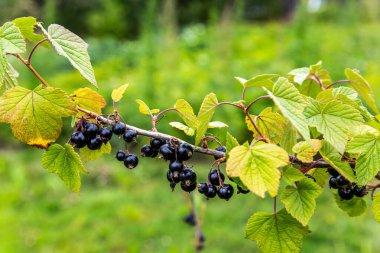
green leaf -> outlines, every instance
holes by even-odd
[[[296,186],[290,185],[286,186],[286,189],[282,193],[280,197],[281,201],[283,202],[288,213],[289,213],[304,225],[307,225],[315,210],[316,203],[315,199],[323,192],[320,186],[312,180],[307,178],[304,178],[298,182]]]
[[[86,87],[84,88],[80,88],[75,91],[71,95],[72,98],[77,102],[78,106],[79,106],[87,110],[89,110],[98,114],[102,114],[101,110],[106,106],[106,102],[102,96],[98,93]]]
[[[370,85],[358,72],[348,68],[346,70],[345,68],[345,73],[346,77],[350,80],[350,83],[352,86],[359,94],[372,110],[377,114],[379,114],[379,110],[378,110],[375,102],[374,95],[373,91]]]
[[[80,155],[84,162],[86,162],[90,160],[95,160],[105,154],[110,154],[111,150],[111,146],[109,142],[105,143],[107,144],[103,144],[99,150],[91,150],[86,147],[80,149]]]
[[[339,208],[345,212],[351,217],[354,217],[359,216],[365,212],[367,208],[367,205],[364,199],[362,198],[354,197],[353,199],[349,200],[341,200],[338,194],[334,194],[334,197]]]
[[[301,67],[303,68],[298,68],[293,70],[288,73],[289,79],[291,81],[296,83],[300,85],[307,79],[310,73],[310,68],[306,67]]]
[[[208,128],[224,128],[229,127],[228,125],[220,121],[212,121],[214,122],[210,122],[209,121]]]
[[[226,137],[226,146],[227,152],[231,151],[234,147],[239,146],[239,144],[236,138],[232,136],[229,132],[227,132]]]
[[[0,98],[0,122],[9,123],[16,138],[30,145],[46,148],[50,142],[54,142],[59,136],[62,128],[62,117],[67,117],[76,113],[76,103],[62,90],[57,88],[49,87],[45,88],[41,85],[33,90],[31,90],[18,86],[7,90]]]
[[[86,174],[86,171],[78,155],[74,150],[72,146],[66,143],[63,147],[58,144],[54,144],[47,149],[44,153],[42,157],[42,167],[47,170],[51,173],[57,174],[68,187],[74,192],[79,192],[81,185],[80,173]]]
[[[340,86],[340,87],[332,89],[329,89],[335,97],[336,96],[339,94],[345,95],[349,98],[353,100],[357,98],[358,97],[358,93],[354,90],[351,88],[343,86]]]
[[[141,99],[136,99],[135,101],[138,105],[139,103],[139,112],[142,114],[149,115],[158,113],[161,110],[157,109],[153,109],[151,110],[144,101],[140,100]]]
[[[362,124],[363,119],[359,112],[351,106],[335,100],[331,101],[326,104],[322,104],[315,100],[309,98],[310,103],[305,109],[304,113],[310,126],[316,127],[318,131],[324,135],[324,139],[336,148],[338,152],[343,153],[348,140],[349,135],[348,133],[351,128]]]
[[[307,142],[304,141],[302,142],[297,143],[293,148],[293,152],[297,154],[297,158],[303,162],[306,163],[311,163],[313,160],[313,156],[316,155],[321,148],[322,146],[322,141],[317,139],[313,139],[311,140],[312,146]]]
[[[356,164],[355,169],[356,173],[357,181],[359,185],[364,185],[371,181],[375,175],[379,172],[380,166],[380,133],[367,132],[362,134],[356,135],[350,140],[347,146],[347,152],[354,154],[360,154],[356,160]]]
[[[4,74],[3,75],[2,80],[0,83],[0,95],[2,95],[5,91],[18,85],[18,81],[17,79],[19,75],[19,74],[13,67],[10,63],[7,63]],[[0,79],[1,81],[1,77]]]
[[[266,89],[266,90],[275,103],[281,111],[284,117],[288,119],[299,132],[306,141],[310,140],[310,135],[308,127],[305,116],[302,113],[307,103],[303,97],[299,92],[294,85],[284,78],[279,78],[277,82],[274,84],[272,92]]]
[[[301,251],[304,236],[309,233],[308,227],[304,226],[295,219],[282,208],[277,214],[261,212],[257,212],[249,218],[246,228],[246,237],[252,241],[256,241],[260,252],[265,253],[296,253]]]
[[[17,18],[12,21],[12,23],[16,26],[17,26],[21,33],[24,38],[32,42],[38,42],[43,39],[44,39],[44,36],[40,34],[36,34],[34,31],[35,27],[38,23],[35,17],[21,17],[21,18]]]
[[[57,54],[63,56],[68,59],[75,69],[76,69],[80,72],[82,76],[86,78],[90,83],[97,87],[97,83],[95,77],[93,68],[91,64],[89,55],[87,50],[88,44],[78,36],[62,26],[55,24],[49,25],[47,32],[39,23],[39,26],[52,45],[55,50]]]
[[[170,122],[169,125],[182,131],[187,135],[189,136],[193,136],[195,134],[195,130],[179,122]]]
[[[347,179],[352,182],[356,182],[356,178],[350,166],[347,162],[342,161],[342,156],[332,145],[325,141],[323,144],[322,149],[319,151],[324,160],[328,163],[337,171],[343,176]]]
[[[125,92],[128,87],[128,84],[125,84],[113,90],[111,96],[113,101],[116,102],[120,101],[122,98]]]
[[[196,135],[195,142],[196,146],[200,142],[207,130],[209,122],[211,121],[212,117],[215,112],[217,108],[218,102],[216,95],[213,93],[209,93],[204,99],[201,106],[197,117],[198,123],[198,125],[196,131]]]
[[[277,195],[281,174],[278,168],[282,166],[286,166],[289,162],[288,154],[281,148],[273,144],[265,143],[258,143],[250,148],[243,146],[237,146],[230,151],[226,169],[228,176],[233,177],[239,177],[249,190],[261,197],[264,198],[267,190],[272,197]]]
[[[297,169],[292,166],[288,165],[289,166],[286,166],[281,169],[283,173],[282,174],[282,178],[289,184],[291,184],[297,181],[301,180],[305,178],[304,174],[300,172],[301,171]]]
[[[26,44],[22,35],[20,31],[14,24],[10,22],[6,22],[3,26],[0,27],[0,46],[2,49],[3,53],[17,54],[22,53],[26,51]]]
[[[247,115],[245,121],[247,126],[249,130],[253,132],[254,138],[258,139],[263,137],[272,142],[276,144],[280,142],[283,137],[286,125],[286,121],[284,117],[278,113],[272,112],[272,108],[269,107],[262,110],[258,116],[252,115],[250,116],[253,121],[256,117],[256,123],[257,129],[261,132],[259,133],[256,129]],[[263,135],[261,137],[260,133]]]
[[[372,208],[371,208],[374,215],[375,220],[378,222],[380,222],[380,193],[379,193],[375,194],[375,195],[373,199]]]
[[[292,154],[292,148],[297,142],[297,131],[290,121],[288,121],[287,120],[286,125],[284,128],[284,134],[280,141],[279,145],[283,148],[290,154]]]
[[[269,89],[271,89],[273,85],[273,83],[272,79],[273,79],[280,76],[277,74],[261,74],[263,75],[258,75],[244,82],[243,86],[247,88],[252,87],[266,87]]]
[[[322,188],[324,187],[328,178],[330,177],[328,171],[327,173],[327,169],[321,168],[317,168],[309,171],[308,174],[312,175],[316,181],[317,184]]]
[[[198,125],[198,120],[194,113],[192,106],[185,100],[183,99],[178,99],[175,104],[174,107],[179,115],[189,127],[193,129],[197,129]]]

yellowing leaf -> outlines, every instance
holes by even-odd
[[[193,136],[195,132],[195,130],[179,122],[170,122],[169,125],[171,125],[171,126],[176,128],[182,131],[187,135],[189,136]]]
[[[286,186],[286,189],[282,193],[280,197],[281,201],[283,202],[288,213],[289,213],[304,225],[307,225],[314,212],[316,205],[315,199],[322,193],[322,188],[316,183],[312,179],[304,178],[298,182],[296,186],[290,185]]]
[[[123,85],[117,88],[112,91],[112,95],[111,96],[113,101],[116,102],[120,101],[122,99],[123,95],[128,87],[128,84],[124,84],[126,85]]]
[[[283,209],[275,214],[272,213],[258,212],[251,216],[248,221],[245,232],[246,232],[246,237],[251,240],[256,241],[260,252],[265,253],[296,253],[300,252],[302,245],[304,236],[309,233],[308,227],[304,226],[300,223]]]
[[[91,150],[86,147],[80,149],[80,155],[84,162],[86,162],[90,160],[95,160],[105,154],[110,154],[111,150],[111,146],[109,142],[105,143],[107,144],[103,144],[99,150]]]
[[[277,74],[261,74],[263,75],[258,75],[244,82],[243,86],[248,88],[249,87],[266,87],[270,89],[272,88],[273,84],[272,78],[273,79],[280,76]],[[241,78],[240,80],[242,80]]]
[[[214,93],[210,93],[205,97],[203,101],[197,117],[198,121],[198,125],[196,131],[195,145],[199,143],[206,132],[208,127],[208,124],[211,120],[213,115],[217,108],[218,102],[216,95]]]
[[[293,152],[297,154],[297,158],[303,162],[308,163],[312,162],[313,160],[313,156],[317,154],[317,152],[321,149],[322,145],[322,141],[317,139],[313,139],[311,140],[312,146],[307,142],[304,141],[302,142],[297,143],[293,148]]]
[[[239,146],[239,144],[236,138],[232,136],[229,132],[227,132],[226,137],[226,145],[227,153],[229,153],[234,147]]]
[[[193,109],[189,103],[186,100],[182,99],[178,99],[175,104],[174,107],[179,115],[189,127],[193,129],[197,129],[198,125],[198,120],[194,113]]]
[[[10,123],[14,135],[21,141],[31,145],[46,148],[50,142],[54,142],[60,134],[62,125],[62,117],[67,117],[76,113],[76,104],[62,89],[49,87],[44,89],[41,85],[33,90],[29,90],[19,86],[7,90],[0,98],[0,122]]]
[[[380,193],[378,193],[374,196],[372,206],[372,211],[374,215],[375,220],[378,222],[380,222]]]
[[[78,105],[79,106],[83,108],[94,112],[98,114],[102,114],[101,109],[105,107],[106,106],[106,102],[102,96],[98,93],[86,87],[85,88],[81,88],[76,90],[71,96],[77,103]]]
[[[144,101],[140,100],[141,99],[137,99],[135,100],[138,105],[139,103],[139,112],[146,115],[149,115],[158,113],[161,110],[157,109],[153,109],[151,110]]]
[[[286,121],[284,117],[278,113],[272,112],[272,108],[269,107],[260,112],[260,113],[257,117],[256,121],[256,125],[263,137],[267,139],[276,144],[280,142],[284,134],[285,129],[286,125]],[[255,139],[261,138],[261,136],[248,117],[244,119],[249,130],[253,132]],[[257,116],[251,115],[252,122]]]
[[[228,125],[222,122],[218,121],[212,121],[214,122],[209,122],[208,127],[209,128],[222,128],[229,127]]]
[[[57,174],[68,187],[74,192],[79,192],[81,185],[80,173],[86,174],[86,171],[78,155],[74,150],[72,146],[66,143],[63,147],[58,144],[54,144],[47,149],[44,153],[42,157],[42,167],[47,170],[51,173]]]
[[[264,144],[258,143],[251,148],[244,146],[237,146],[230,151],[226,169],[228,176],[233,177],[240,177],[241,181],[246,185],[248,189],[264,199],[265,193],[267,190],[271,196],[276,197],[280,181],[281,172],[277,169],[282,166],[286,166],[289,162],[288,154],[281,148],[273,144],[266,143]]]

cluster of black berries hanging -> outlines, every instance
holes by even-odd
[[[79,121],[76,126],[76,131],[74,131],[71,137],[70,142],[76,146],[74,147],[81,148],[86,147],[91,150],[96,150],[100,149],[103,143],[105,144],[112,139],[112,132],[110,128],[106,127],[100,127],[96,124],[88,121]]]
[[[112,132],[117,135],[122,137],[126,143],[130,143],[136,140],[137,134],[138,133],[134,130],[127,130],[125,124],[124,124],[120,122],[116,122],[112,127]],[[119,161],[123,161],[125,166],[129,169],[133,169],[137,166],[139,161],[138,157],[134,154],[127,153],[123,150],[119,150],[116,154],[116,159]]]
[[[350,183],[348,180],[341,175],[335,170],[329,167],[328,171],[331,176],[329,180],[329,184],[330,188],[337,189],[338,189],[338,194],[342,200],[351,200],[354,196],[358,197],[362,197],[366,195],[367,194],[366,187],[367,186],[364,186],[360,187],[355,184]]]
[[[225,175],[217,169],[213,169],[209,172],[208,177],[208,183],[203,182],[198,185],[198,191],[202,194],[204,194],[208,199],[210,198],[214,198],[217,194],[220,199],[222,199],[229,200],[232,196],[234,193],[234,189],[232,185],[224,183]]]

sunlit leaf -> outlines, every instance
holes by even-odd
[[[112,95],[111,96],[113,101],[116,102],[120,101],[122,98],[125,92],[128,87],[128,84],[124,84],[117,88],[112,91]]]
[[[139,103],[139,112],[146,115],[149,115],[158,113],[161,110],[157,109],[153,109],[151,110],[144,101],[140,100],[141,99],[137,99],[135,100],[138,105]]]
[[[35,17],[21,17],[21,18],[17,18],[12,21],[12,23],[16,26],[17,26],[21,33],[24,38],[32,42],[37,42],[45,38],[44,37],[44,36],[40,34],[36,34],[34,31],[35,28],[38,23]]]
[[[197,129],[198,125],[198,120],[195,114],[194,113],[192,106],[185,100],[183,99],[178,99],[175,104],[174,107],[175,107],[177,112],[179,115],[189,127],[193,129]]]
[[[196,131],[196,133],[195,144],[201,143],[200,142],[207,130],[209,122],[211,121],[213,115],[217,108],[218,102],[216,95],[213,93],[209,93],[204,99],[201,106],[197,117],[198,121],[198,125]]]
[[[3,53],[17,54],[22,53],[26,51],[26,44],[22,35],[19,29],[11,22],[7,22],[2,26],[0,28],[0,46],[2,49]]]
[[[302,142],[297,143],[293,148],[293,152],[297,154],[297,158],[303,162],[308,163],[309,163],[313,161],[313,156],[317,154],[317,152],[321,149],[322,145],[322,141],[317,139],[312,139],[311,141],[312,145],[310,145],[310,143],[304,141]]]
[[[99,158],[103,155],[106,154],[110,154],[111,150],[111,146],[109,142],[106,142],[108,143],[102,145],[100,149],[96,150],[91,150],[86,147],[80,149],[80,156],[83,160],[85,162],[92,160],[95,160]]]
[[[362,198],[355,197],[350,200],[341,200],[338,194],[334,194],[335,199],[337,204],[340,209],[347,213],[350,217],[354,217],[362,215],[367,209],[367,206],[366,201]]]
[[[169,125],[178,129],[182,131],[187,135],[189,136],[193,136],[195,134],[195,130],[179,122],[170,122]]]
[[[79,106],[87,110],[89,110],[98,114],[102,114],[101,111],[106,105],[106,101],[104,99],[100,94],[86,87],[78,89],[71,94],[71,97],[77,102],[78,106]]]
[[[210,122],[209,121],[208,128],[224,128],[229,127],[228,125],[220,121],[212,121],[214,122]]]
[[[263,75],[258,75],[244,82],[243,86],[248,88],[249,87],[266,87],[269,89],[271,89],[273,85],[273,83],[272,79],[273,79],[280,76],[277,74],[261,74]]]

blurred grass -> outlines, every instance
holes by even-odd
[[[192,104],[197,112],[205,94],[215,91],[220,101],[234,101],[240,99],[241,86],[232,78],[236,76],[247,78],[264,73],[277,73],[284,75],[293,68],[307,66],[321,60],[330,72],[334,80],[344,78],[343,71],[345,67],[357,68],[372,84],[376,94],[380,95],[380,28],[376,22],[358,21],[347,22],[342,18],[342,22],[324,22],[308,18],[284,24],[274,23],[253,24],[232,22],[221,25],[194,25],[181,30],[177,36],[163,31],[143,36],[137,41],[120,41],[113,38],[88,38],[89,48],[99,85],[99,91],[111,105],[110,94],[113,88],[125,83],[130,83],[126,98],[120,103],[119,108],[128,123],[149,129],[151,120],[139,114],[135,98],[143,99],[153,108],[166,108],[172,106],[177,98],[184,98]],[[1,146],[0,157],[0,252],[193,252],[193,230],[180,220],[188,211],[188,201],[180,191],[171,192],[165,178],[167,164],[144,159],[135,171],[126,171],[122,165],[110,157],[86,164],[90,174],[83,176],[83,187],[80,195],[70,193],[56,176],[47,174],[40,166],[41,151],[27,148],[12,138],[8,126],[0,125]],[[316,212],[310,224],[313,233],[305,238],[303,252],[380,252],[380,243],[377,238],[380,231],[380,225],[375,222],[369,212],[358,218],[350,218],[337,208],[330,191],[326,190],[319,198]],[[204,232],[207,238],[205,252],[258,252],[254,243],[243,239],[246,220],[253,213],[260,210],[271,212],[273,202],[270,198],[262,200],[252,195],[237,195],[228,202],[217,200],[208,201],[204,226]],[[36,69],[53,85],[71,91],[89,85],[64,59],[41,47],[35,54],[33,61]],[[250,137],[244,125],[243,117],[233,108],[220,108],[214,119],[224,121],[230,125],[230,131],[241,140]],[[18,65],[21,86],[34,87],[39,83],[23,66]],[[159,126],[159,130],[189,139],[166,124],[179,118],[173,114],[169,114]],[[194,164],[200,178],[204,179],[210,162],[194,160]],[[71,132],[67,119],[60,142],[66,140]],[[247,95],[248,100],[259,95],[262,91],[253,88]],[[258,111],[271,104],[260,103],[254,110]],[[112,112],[111,108],[106,108],[105,113]]]

